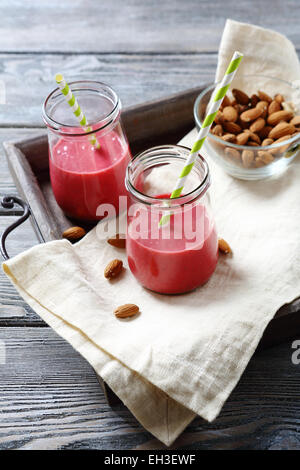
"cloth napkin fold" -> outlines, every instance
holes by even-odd
[[[209,160],[212,177],[211,199],[219,234],[229,242],[234,252],[233,258],[221,256],[215,273],[206,285],[191,293],[179,296],[165,296],[152,293],[142,288],[130,273],[124,252],[98,239],[96,227],[81,241],[73,246],[65,239],[37,246],[2,264],[4,270],[27,303],[60,335],[88,360],[95,370],[121,399],[146,429],[167,445],[171,444],[196,414],[209,421],[214,420],[239,379],[252,355],[268,323],[282,305],[295,299],[300,294],[300,185],[300,162],[297,158],[284,174],[268,180],[247,182],[234,179]],[[116,257],[122,259],[126,269],[120,279],[110,282],[103,277],[103,270],[108,261]],[[136,303],[141,311],[139,316],[128,321],[121,321],[112,314],[114,308],[124,303]],[[195,129],[183,139],[182,144],[191,147],[196,136]],[[166,180],[161,192],[165,192]],[[243,52],[247,55],[246,43]]]

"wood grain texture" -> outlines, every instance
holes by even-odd
[[[213,80],[217,59],[216,54],[186,55],[128,55],[124,54],[104,55],[52,55],[34,54],[18,55],[14,54],[6,55],[0,54],[0,80],[5,84],[6,96],[6,103],[1,106],[3,111],[0,115],[0,125],[24,127],[39,127],[44,126],[41,115],[42,104],[47,95],[56,87],[54,77],[57,71],[62,71],[68,81],[84,77],[109,83],[118,93],[124,107],[130,106],[149,100],[155,99],[191,88],[200,86]]]
[[[166,449],[163,445],[141,427],[128,410],[122,405],[111,408],[107,405],[92,368],[71,347],[48,328],[0,328],[0,340],[5,342],[7,363],[0,366],[0,407],[1,411],[0,430],[0,449]],[[240,449],[255,448],[259,449],[300,448],[300,405],[299,394],[300,366],[294,366],[291,361],[291,344],[287,343],[255,355],[219,417],[211,425],[198,417],[171,448],[176,449]]]
[[[24,2],[17,0],[2,0],[0,12],[2,20],[0,34],[0,49],[5,52],[32,52],[88,52],[92,53],[129,52],[190,52],[217,51],[222,31],[227,17],[275,29],[289,36],[296,46],[300,47],[300,32],[298,27],[297,0],[273,1],[248,0],[240,2],[226,0],[226,8],[223,0],[210,1],[206,0],[169,0],[163,2],[159,0],[144,1],[136,0],[121,1],[102,0],[96,3],[91,0],[40,1],[34,0]]]

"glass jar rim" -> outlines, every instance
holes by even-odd
[[[99,123],[99,128],[98,126],[89,131],[82,132],[83,129],[80,125],[76,126],[59,122],[52,118],[47,111],[47,106],[51,98],[57,93],[57,96],[63,97],[58,86],[48,94],[42,106],[42,117],[47,127],[51,128],[51,130],[56,131],[63,135],[66,135],[70,137],[75,136],[80,136],[92,134],[101,130],[110,125],[115,119],[120,112],[121,108],[121,103],[117,94],[112,87],[101,81],[87,80],[76,80],[67,83],[72,91],[91,91],[100,93],[100,91],[92,87],[96,85],[106,88],[112,95],[114,99],[112,110],[105,116],[99,120],[94,122],[89,122],[88,126],[95,126],[95,124]],[[64,127],[66,129],[80,129],[81,132],[63,132]],[[80,85],[90,85],[90,88],[80,88]],[[78,88],[72,90],[72,86],[78,86]]]
[[[201,163],[204,170],[204,174],[200,184],[190,192],[176,198],[171,199],[169,198],[157,198],[145,194],[137,189],[134,185],[130,177],[130,172],[138,160],[154,152],[159,152],[157,151],[166,152],[176,149],[180,151],[184,150],[185,151],[190,152],[190,148],[180,145],[164,145],[162,146],[155,146],[137,154],[134,157],[128,165],[126,170],[125,185],[128,192],[138,201],[148,205],[157,205],[159,201],[161,204],[160,209],[165,210],[169,210],[169,206],[165,203],[172,201],[172,209],[178,208],[186,204],[192,203],[196,199],[204,195],[209,187],[211,182],[210,173],[208,164],[202,155],[198,152],[198,158],[195,163],[196,165]],[[178,154],[172,157],[181,158]],[[182,158],[183,163],[186,158]]]

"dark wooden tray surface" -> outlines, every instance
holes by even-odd
[[[67,218],[58,206],[52,192],[49,176],[47,135],[14,142],[5,142],[4,145],[11,173],[21,196],[29,203],[33,215],[32,222],[41,242],[45,242],[60,238],[63,231],[75,223]],[[194,125],[193,114],[192,110],[195,99],[203,88],[197,88],[159,100],[128,108],[123,113],[123,122],[130,144],[131,149],[133,154],[155,145],[177,143]],[[276,314],[274,318],[269,324],[260,343],[259,348],[266,347],[279,343],[300,333],[300,299],[296,299],[293,303],[283,306]],[[116,400],[106,385],[99,379],[111,404]]]

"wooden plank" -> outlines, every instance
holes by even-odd
[[[45,324],[20,297],[4,273],[0,269],[0,326],[9,326],[34,325],[45,326]],[[26,136],[37,135],[46,131],[38,129],[28,129],[24,130],[18,129],[0,129],[0,197],[6,194],[12,194],[16,195],[17,191],[8,168],[2,145],[3,140],[8,139],[15,139],[17,134],[21,138]],[[38,243],[38,240],[32,228],[30,221],[26,221],[23,225],[11,234],[9,236],[7,240],[8,253],[13,256]],[[7,217],[0,216],[0,233],[17,218],[5,216]]]
[[[7,52],[16,51],[20,52],[35,51],[51,52],[56,51],[71,52],[75,51],[96,53],[100,50],[104,52],[155,52],[159,51],[188,52],[217,51],[226,17],[275,29],[287,35],[299,48],[300,42],[300,32],[298,27],[297,0],[286,0],[270,7],[270,3],[257,0],[246,0],[239,4],[232,0],[226,1],[226,9],[224,13],[224,2],[220,0],[211,1],[205,0],[169,0],[165,2],[158,0],[143,2],[139,0],[132,0],[125,2],[121,0],[101,0],[101,4],[90,0],[41,1],[22,2],[7,0],[2,0],[0,12],[3,19],[1,26],[0,35],[1,50]]]
[[[115,88],[122,100],[122,104],[126,107],[198,86],[213,80],[217,61],[216,53],[212,55],[206,54],[200,56],[186,55],[122,55],[64,55],[2,54],[0,57],[3,67],[0,71],[0,80],[4,82],[6,90],[6,104],[1,105],[0,125],[8,127],[16,126],[21,127],[39,127],[44,126],[41,116],[41,107],[44,100],[51,90],[55,88],[54,75],[58,70],[62,70],[68,80],[87,78],[106,82]]]
[[[0,366],[0,449],[155,449],[166,448],[143,429],[127,409],[122,405],[110,408],[107,404],[92,369],[87,362],[49,328],[0,328],[0,339],[5,342],[7,362]],[[171,448],[175,449],[240,449],[255,448],[259,449],[300,448],[300,411],[299,390],[300,368],[291,363],[291,343],[255,354],[237,387],[224,407],[219,417],[211,424],[197,418]]]

